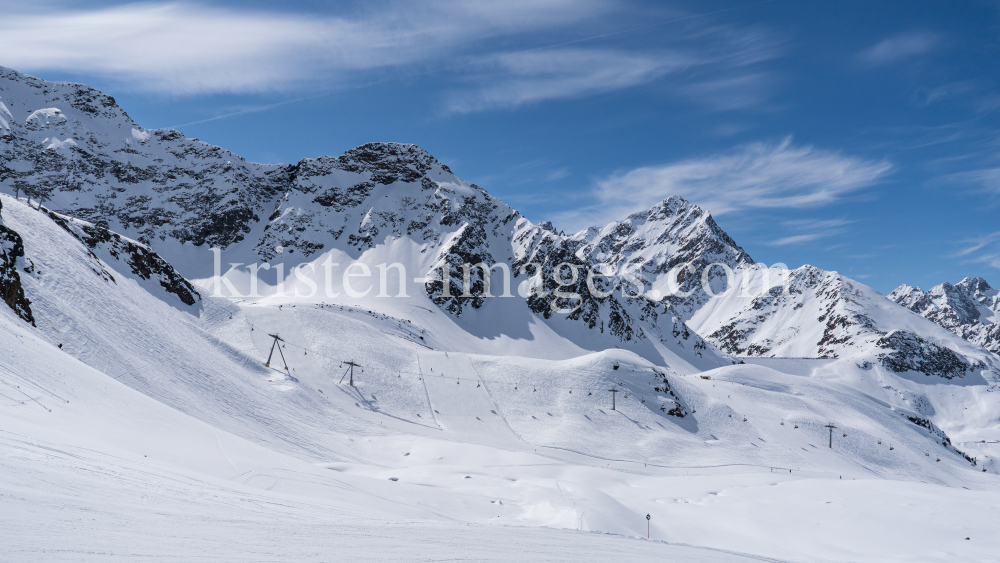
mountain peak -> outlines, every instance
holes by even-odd
[[[984,278],[976,276],[978,277],[967,277],[960,281],[956,286],[964,289],[972,293],[988,291],[992,289],[992,288]]]
[[[113,97],[85,84],[72,82],[50,82],[0,65],[0,90],[3,94],[0,101],[5,104],[16,123],[24,123],[33,112],[48,108],[61,108],[62,111],[73,110],[86,117],[98,117],[127,122],[130,126],[135,124]]]

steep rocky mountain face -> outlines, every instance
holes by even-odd
[[[752,266],[755,262],[731,237],[720,228],[709,213],[679,197],[671,196],[647,211],[634,214],[625,220],[599,228],[593,227],[571,237],[570,242],[576,249],[577,254],[595,263],[606,264],[616,275],[633,277],[649,290],[649,297],[667,302],[674,313],[686,319],[710,298],[701,279],[704,273],[710,289],[720,291],[726,287],[724,266],[734,270]]]
[[[152,295],[163,298],[176,306],[175,300],[162,297],[162,292],[172,295],[181,304],[188,306],[196,305],[202,298],[190,282],[181,275],[168,263],[147,246],[95,225],[40,208],[51,220],[82,243],[86,247],[92,262],[94,271],[112,283],[117,283],[113,275],[104,268],[102,264],[113,264],[116,270],[130,274],[142,285],[146,285]]]
[[[971,277],[954,284],[946,282],[936,286],[925,292],[918,287],[902,285],[889,294],[889,299],[921,316],[930,320],[967,340],[996,354],[1000,354],[1000,292],[992,288],[982,277]]]
[[[879,338],[885,333],[879,330],[870,316],[870,298],[859,285],[840,275],[809,266],[786,272],[766,271],[747,271],[746,291],[742,291],[728,299],[725,307],[721,301],[711,303],[697,315],[699,331],[722,349],[736,355],[833,358],[848,354],[860,344]],[[764,273],[771,274],[770,279],[764,280]]]

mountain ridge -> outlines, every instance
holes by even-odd
[[[911,355],[929,353],[930,325],[911,327],[906,335],[885,339],[897,327],[892,314],[877,328],[867,316],[864,305],[851,299],[857,282],[808,266],[783,274],[793,283],[791,295],[772,295],[773,287],[754,297],[749,309],[715,294],[736,284],[739,272],[765,287],[768,273],[716,223],[711,213],[675,195],[622,220],[567,235],[544,222],[536,225],[483,189],[456,176],[450,168],[416,145],[397,143],[366,143],[337,156],[306,157],[293,164],[253,164],[229,151],[186,137],[174,130],[148,130],[136,125],[111,97],[85,85],[49,82],[0,68],[0,112],[7,116],[0,128],[0,186],[35,199],[60,216],[75,217],[106,233],[109,241],[120,235],[147,249],[171,267],[159,268],[161,285],[172,287],[185,306],[195,303],[197,291],[183,287],[171,271],[193,280],[213,279],[208,247],[220,247],[230,263],[266,263],[278,258],[298,276],[303,265],[317,271],[334,258],[361,261],[370,269],[393,259],[410,272],[426,273],[418,290],[456,319],[481,317],[478,310],[509,316],[503,308],[489,307],[493,269],[509,270],[511,289],[504,282],[503,294],[524,296],[526,310],[568,335],[566,320],[611,338],[607,343],[660,347],[664,342],[697,363],[707,354],[716,362],[732,363],[727,354],[774,355],[776,350],[798,350],[797,355],[835,357],[897,345]],[[764,308],[774,320],[805,305],[798,297],[808,294],[817,308],[813,317],[795,317],[795,335],[756,326],[782,324],[759,316]],[[893,366],[939,365],[924,358],[919,361],[887,360]],[[977,354],[963,349],[964,366],[983,365]],[[736,308],[721,314],[720,302]],[[818,334],[803,340],[802,332]]]

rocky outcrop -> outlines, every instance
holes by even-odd
[[[912,371],[923,373],[929,376],[938,376],[947,379],[960,378],[977,368],[981,369],[986,366],[981,363],[971,364],[951,349],[931,342],[911,332],[897,330],[889,333],[877,341],[877,347],[889,351],[878,354],[878,358],[883,366],[897,373]]]
[[[19,269],[25,268],[23,240],[18,233],[3,224],[2,215],[0,215],[0,299],[20,318],[34,325],[34,318],[30,307],[31,303],[25,295],[21,281]],[[2,214],[2,203],[0,203],[0,214]]]

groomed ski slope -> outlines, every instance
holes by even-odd
[[[681,366],[657,366],[627,350],[587,351],[567,343],[548,358],[467,353],[446,344],[467,336],[440,334],[449,324],[343,304],[234,302],[208,298],[189,308],[149,292],[110,262],[100,264],[116,281],[106,280],[81,244],[39,212],[2,195],[4,223],[21,234],[36,273],[22,276],[39,326],[32,328],[5,309],[0,313],[0,394],[0,541],[11,561],[195,560],[204,561],[347,560],[592,561],[615,560],[743,561],[770,558],[785,561],[993,561],[998,550],[998,469],[991,457],[976,467],[901,414],[924,400],[968,442],[996,439],[994,394],[984,386],[927,385],[841,361],[767,361],[694,373]],[[678,419],[659,409],[670,397],[658,391],[664,374],[690,415]],[[271,333],[282,335],[287,372],[278,352],[265,368]],[[346,359],[356,361],[355,386],[340,383]],[[838,424],[831,450],[825,423]],[[610,387],[621,390],[611,411]]]
[[[579,561],[593,558],[610,559],[624,552],[640,560],[655,560],[665,556],[696,562],[738,562],[763,560],[719,550],[646,541],[619,535],[586,534],[574,530],[460,522],[460,516],[468,516],[468,494],[444,494],[401,483],[333,471],[252,444],[163,405],[50,347],[4,312],[0,314],[0,342],[6,351],[0,369],[3,426],[0,430],[0,526],[4,561],[370,561],[374,560],[419,561],[442,558],[475,561],[510,561],[515,553],[542,561]]]

